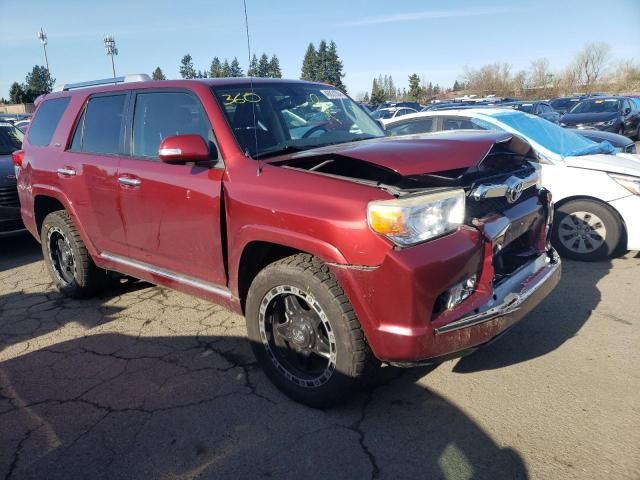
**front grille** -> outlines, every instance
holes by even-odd
[[[514,203],[509,203],[505,197],[500,197],[498,198],[489,198],[477,201],[467,198],[466,207],[466,212],[467,222],[471,222],[475,218],[482,218],[495,213],[500,213],[514,206]],[[537,192],[536,188],[528,188],[522,192],[521,196],[516,203],[519,203],[535,196],[536,196]]]
[[[25,227],[21,220],[9,220],[7,221],[0,221],[0,233],[19,231],[24,229]]]
[[[0,186],[0,206],[7,207],[19,207],[20,205],[18,196],[17,185],[10,185],[8,186]]]

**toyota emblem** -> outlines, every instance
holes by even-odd
[[[523,182],[520,181],[513,184],[509,185],[505,195],[508,203],[514,203],[521,197],[523,189]]]

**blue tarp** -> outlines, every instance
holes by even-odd
[[[567,130],[542,118],[518,112],[505,111],[488,114],[492,117],[510,127],[524,136],[529,138],[550,151],[562,157],[577,156],[593,154],[614,154],[620,151],[607,141],[597,143],[578,134]]]

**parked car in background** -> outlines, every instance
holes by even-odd
[[[21,219],[15,170],[12,161],[12,152],[19,150],[22,146],[23,134],[15,127],[9,123],[0,123],[0,237],[15,234],[24,231],[25,228]]]
[[[583,136],[598,143],[605,141],[608,141],[610,144],[619,149],[624,153],[636,154],[637,152],[636,146],[633,140],[625,136],[609,132],[599,130],[581,129],[568,129],[566,129]]]
[[[613,132],[633,138],[640,139],[640,109],[637,103],[630,98],[624,97],[609,97],[600,96],[583,99],[561,117],[560,125],[564,127],[571,127],[583,129],[594,129]]]
[[[560,114],[554,110],[548,102],[544,101],[521,101],[517,102],[509,102],[496,105],[497,106],[507,108],[512,108],[527,113],[533,114],[552,122],[553,123],[558,123],[560,119]]]
[[[408,114],[417,113],[417,111],[413,109],[405,107],[389,107],[387,108],[383,108],[376,110],[371,114],[372,118],[385,122],[391,119],[401,117]]]
[[[14,126],[19,129],[24,134],[31,121],[30,119],[27,120],[19,120],[14,123]]]
[[[558,284],[562,264],[547,239],[552,213],[550,192],[540,187],[533,149],[518,136],[506,132],[450,133],[435,140],[386,138],[378,124],[344,93],[326,84],[267,78],[147,81],[141,76],[112,79],[68,86],[41,99],[21,151],[14,152],[23,218],[32,235],[41,241],[44,259],[55,286],[66,296],[78,297],[98,293],[113,270],[223,304],[246,317],[248,337],[257,358],[274,384],[294,399],[320,408],[340,401],[383,361],[402,367],[440,362],[486,343],[516,323]],[[293,135],[291,131],[306,127],[305,135]]]
[[[506,109],[463,109],[419,113],[389,122],[385,128],[390,136],[424,132],[440,132],[450,130],[495,130],[518,134],[528,141],[537,152],[542,175],[542,185],[552,192],[556,208],[556,213],[552,231],[552,239],[555,247],[563,256],[584,261],[601,260],[612,256],[623,250],[640,250],[640,156],[626,153],[617,153],[611,144],[595,142],[536,116]]]
[[[559,97],[549,100],[549,105],[557,112],[562,115],[572,108],[583,99],[586,97],[584,96],[570,96],[566,97]]]

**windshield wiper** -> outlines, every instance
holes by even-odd
[[[268,150],[260,152],[256,155],[255,159],[261,159],[273,156],[290,153],[294,153],[314,148],[317,148],[324,145],[306,145],[302,146],[290,145],[272,150]]]

